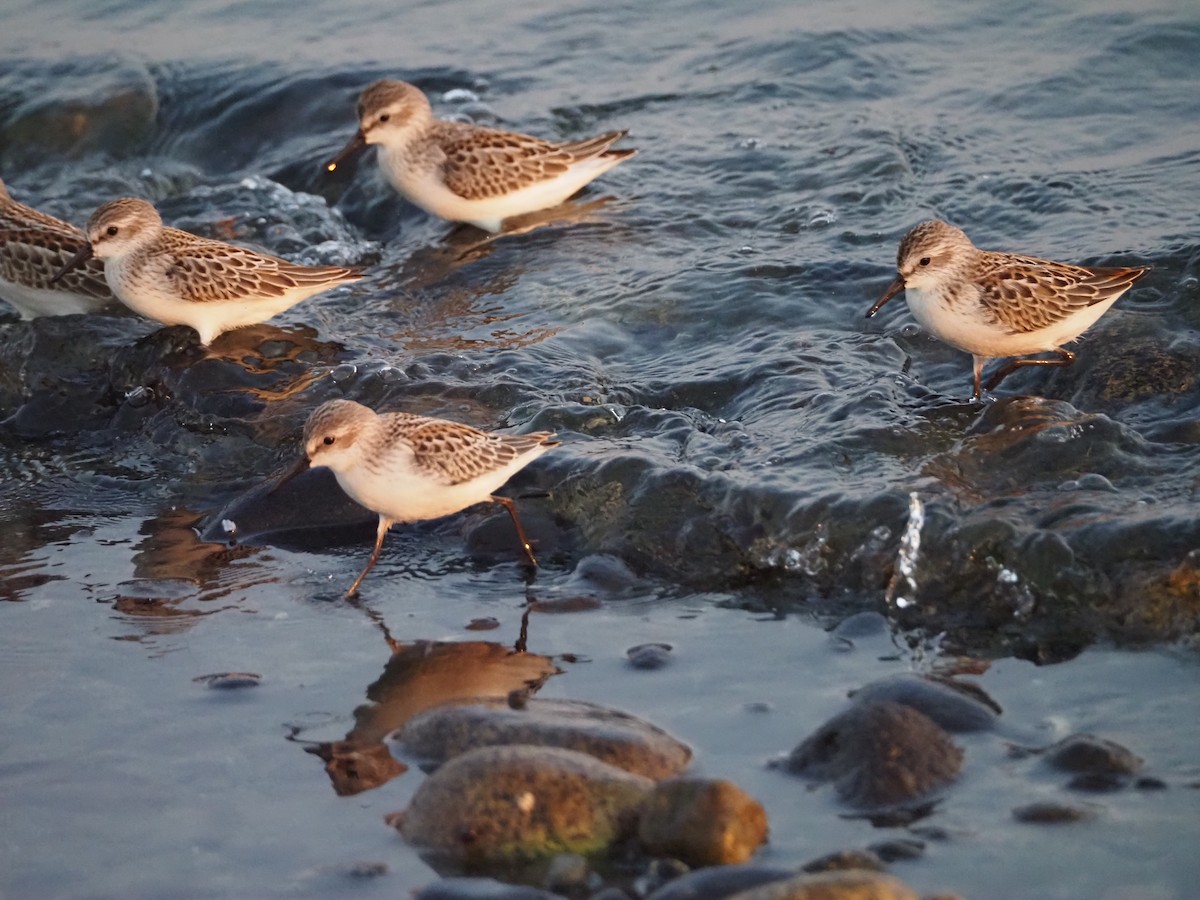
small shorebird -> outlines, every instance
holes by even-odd
[[[334,266],[306,266],[165,226],[155,207],[143,199],[123,198],[101,205],[90,218],[86,230],[87,241],[52,280],[65,277],[74,267],[95,257],[104,261],[105,280],[120,301],[142,315],[168,325],[184,324],[196,329],[204,346],[225,331],[265,321],[314,294],[361,279],[358,269]]]
[[[403,413],[379,413],[351,400],[332,400],[321,405],[309,416],[304,431],[305,456],[277,483],[276,488],[309,467],[330,467],[342,489],[359,504],[379,515],[377,538],[368,562],[344,596],[352,597],[378,559],[385,536],[392,525],[444,517],[485,501],[499,503],[508,510],[530,566],[538,566],[512,500],[492,493],[540,455],[559,444],[548,431],[525,434],[494,434],[446,420]]]
[[[428,98],[419,88],[398,80],[380,80],[363,90],[357,105],[360,128],[348,144],[325,168],[330,171],[371,144],[379,145],[377,164],[398,192],[425,211],[451,221],[467,222],[492,233],[500,232],[504,219],[556,207],[598,176],[636,153],[635,149],[614,150],[609,147],[628,133],[616,130],[581,141],[561,143],[479,125],[435,119]]]
[[[59,281],[52,283],[53,275],[88,242],[84,233],[70,224],[15,201],[0,179],[0,297],[17,309],[23,319],[45,316],[96,312],[114,299],[104,277],[103,264],[98,261],[88,262]]]
[[[877,303],[865,314],[869,318],[902,291],[915,319],[937,338],[974,356],[974,400],[981,397],[981,373],[986,360],[1055,351],[1057,359],[1012,359],[994,374],[984,387],[990,391],[1017,368],[1028,366],[1064,366],[1072,363],[1076,355],[1060,346],[1076,339],[1148,270],[1144,267],[1118,268],[1089,268],[1013,254],[977,249],[962,230],[937,219],[919,223],[899,243],[898,275]]]

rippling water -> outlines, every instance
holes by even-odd
[[[812,625],[883,606],[915,495],[925,517],[902,626],[939,637],[941,650],[1004,660],[996,682],[1027,702],[1040,677],[1058,700],[1023,717],[1064,717],[1127,738],[1167,776],[1196,778],[1196,717],[1150,708],[1150,697],[1196,697],[1196,660],[1094,650],[1044,676],[1013,661],[1062,662],[1099,641],[1162,645],[1196,635],[1200,526],[1200,92],[1200,11],[1183,5],[822,3],[499,4],[495,2],[247,4],[10,3],[0,35],[0,172],[17,198],[76,222],[117,194],[151,197],[171,224],[305,260],[370,265],[369,278],[200,352],[187,335],[129,316],[0,321],[0,567],[5,735],[0,792],[28,824],[0,848],[0,890],[13,896],[160,895],[327,895],[339,882],[321,866],[386,857],[407,886],[432,877],[378,823],[412,788],[380,789],[352,809],[316,780],[313,761],[282,740],[287,727],[336,732],[381,662],[373,622],[334,600],[362,564],[374,528],[325,478],[272,507],[251,491],[292,457],[306,411],[332,396],[459,419],[483,427],[555,428],[566,442],[513,483],[545,567],[529,590],[543,596],[597,593],[603,611],[533,627],[541,653],[585,652],[602,661],[548,687],[656,715],[766,799],[782,792],[757,764],[812,729],[834,695],[888,669],[864,658],[832,662]],[[356,92],[380,76],[402,76],[428,90],[438,111],[561,138],[626,127],[640,153],[584,195],[578,222],[484,244],[396,199],[367,158],[331,179],[320,166],[353,133]],[[979,245],[1092,264],[1150,264],[1154,270],[1087,334],[1073,368],[1019,372],[986,404],[969,404],[970,358],[923,335],[900,303],[868,323],[862,316],[892,278],[898,238],[930,214],[961,224]],[[483,511],[393,533],[364,595],[370,610],[408,638],[453,637],[476,614],[515,623],[525,596],[504,515]],[[1079,896],[1118,883],[1184,897],[1196,873],[1190,858],[1165,859],[1158,881],[1119,858],[1056,873],[1054,852],[1014,882],[1006,847],[1037,855],[1020,826],[991,823],[987,786],[951,805],[948,824],[978,833],[899,874],[920,886],[980,895]],[[1130,828],[1142,853],[1197,837],[1195,803],[1175,795],[1159,809],[1121,808],[1132,823],[1066,839],[1064,854]],[[611,662],[648,632],[678,643],[688,677],[631,679]],[[794,864],[826,849],[779,799],[771,803],[774,860]],[[250,701],[214,702],[189,679],[223,669],[263,671],[266,681]],[[798,718],[741,743],[740,704],[764,698]],[[1073,668],[1111,686],[1098,710],[1071,682]],[[232,546],[219,525],[234,510],[241,532]],[[826,693],[805,706],[792,695],[809,683]],[[108,849],[114,831],[132,835],[120,853]],[[764,610],[793,615],[747,626]],[[872,839],[847,825],[842,844]],[[59,833],[91,848],[65,850]]]

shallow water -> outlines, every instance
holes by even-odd
[[[997,660],[980,682],[1004,704],[1010,727],[1034,744],[1086,729],[1128,744],[1169,789],[1107,796],[1098,821],[1051,832],[1010,821],[1008,808],[1058,786],[1010,774],[995,741],[968,744],[968,772],[931,819],[952,837],[895,872],[919,888],[978,896],[1190,896],[1199,828],[1195,640],[1200,476],[1200,98],[1195,90],[1200,11],[1179,5],[777,3],[616,5],[467,3],[243,4],[10,4],[0,36],[0,172],[16,197],[76,222],[113,195],[146,195],[179,227],[242,240],[306,261],[370,264],[370,277],[203,351],[135,316],[0,322],[0,597],[1,802],[21,824],[0,839],[0,894],[13,897],[390,895],[434,876],[380,821],[414,790],[413,773],[374,791],[339,799],[301,742],[340,738],[390,654],[374,619],[336,599],[365,560],[373,526],[318,478],[282,510],[235,504],[293,457],[306,411],[332,396],[455,418],[483,427],[555,428],[565,442],[512,483],[544,568],[525,586],[503,512],[484,510],[392,533],[362,602],[400,640],[464,640],[473,617],[497,617],[497,642],[514,643],[525,597],[599,596],[599,611],[532,618],[530,650],[583,656],[543,691],[625,707],[673,730],[696,748],[700,771],[731,777],[767,803],[773,838],[764,858],[788,865],[880,838],[863,820],[842,820],[831,797],[761,767],[836,711],[846,690],[912,664],[892,643],[837,654],[819,628],[858,610],[891,610],[898,625],[941,637],[924,661],[959,652]],[[352,134],[356,91],[384,74],[418,82],[441,110],[565,138],[621,126],[641,153],[597,182],[581,222],[482,245],[393,197],[367,158],[332,180],[319,167]],[[892,278],[898,238],[929,214],[958,222],[981,245],[1094,264],[1150,264],[1154,270],[1087,334],[1071,369],[1021,372],[989,403],[969,405],[970,358],[921,334],[899,302],[868,322],[862,316]],[[884,604],[914,493],[925,517],[908,610]],[[627,670],[624,649],[654,639],[675,645],[676,663],[657,674]],[[252,691],[211,691],[191,679],[222,670],[263,674]],[[387,861],[392,874],[347,885],[343,867],[360,860]],[[219,526],[237,509],[238,545]]]

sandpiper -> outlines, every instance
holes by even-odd
[[[52,280],[56,280],[93,257],[103,260],[106,282],[120,301],[142,315],[168,325],[184,324],[196,329],[204,346],[225,331],[265,321],[314,294],[361,279],[358,269],[335,266],[306,266],[165,226],[153,205],[143,199],[123,198],[102,205],[91,215],[86,230],[87,241]]]
[[[866,314],[868,318],[902,291],[917,322],[939,339],[974,356],[974,399],[980,399],[982,368],[988,359],[1018,357],[1052,350],[1059,356],[1048,359],[1011,359],[990,378],[984,389],[991,391],[1016,369],[1026,366],[1064,366],[1072,363],[1076,355],[1060,346],[1075,340],[1149,269],[1145,267],[1089,268],[1020,255],[977,249],[962,230],[937,219],[919,223],[901,241],[898,253],[898,276]]]
[[[99,261],[90,261],[57,282],[52,282],[54,275],[88,242],[84,233],[70,224],[18,202],[11,197],[4,183],[0,179],[0,297],[16,308],[22,319],[31,319],[37,316],[94,313],[114,300],[104,277],[103,264]]]
[[[326,167],[329,172],[370,144],[378,144],[378,163],[385,176],[400,194],[427,212],[451,221],[467,222],[492,233],[499,232],[505,219],[557,206],[601,174],[636,153],[631,149],[611,150],[611,145],[626,135],[627,131],[614,131],[579,141],[561,143],[473,124],[435,119],[427,96],[418,88],[403,81],[379,80],[363,91],[357,105],[360,128],[350,142]]]
[[[538,566],[512,499],[492,494],[516,473],[557,444],[552,433],[494,434],[452,421],[397,412],[379,414],[368,407],[350,400],[332,400],[321,405],[309,416],[304,431],[304,457],[277,483],[276,488],[309,467],[329,467],[340,485],[351,498],[380,517],[372,556],[345,595],[352,598],[378,559],[385,536],[393,524],[442,518],[482,502],[498,502],[508,510],[530,566]]]

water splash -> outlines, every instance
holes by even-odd
[[[921,532],[925,516],[923,505],[916,493],[912,492],[909,496],[909,518],[901,539],[893,576],[888,585],[885,595],[886,603],[890,609],[905,610],[916,604],[915,598],[917,589],[916,570],[920,550]]]
[[[802,546],[776,545],[769,548],[759,558],[759,564],[765,568],[779,568],[790,574],[800,574],[813,578],[827,574],[829,566],[828,526],[822,521],[816,525],[811,540]]]
[[[1004,566],[997,574],[997,583],[1001,594],[1006,597],[1012,609],[1014,618],[1019,621],[1025,621],[1031,616],[1036,606],[1036,601],[1031,591],[1016,572]]]

